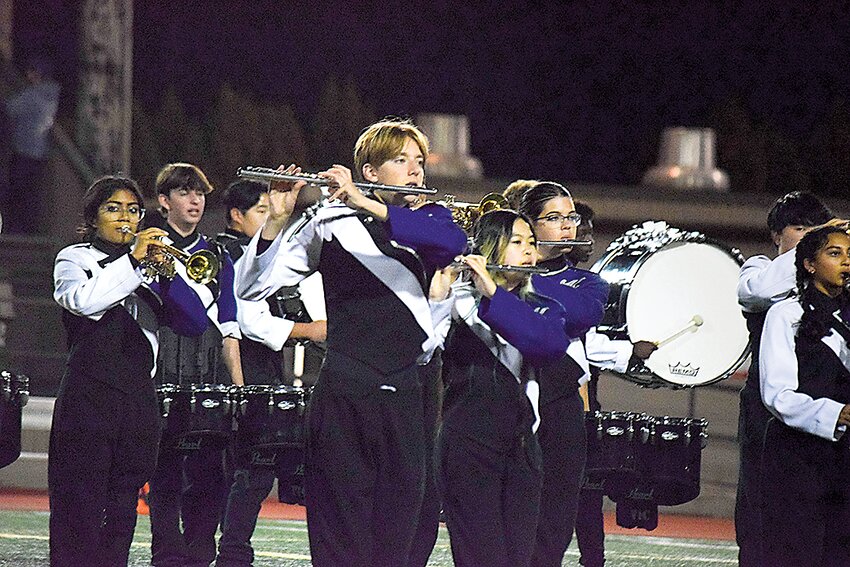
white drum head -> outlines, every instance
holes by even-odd
[[[645,361],[647,367],[661,378],[671,383],[686,386],[702,385],[727,376],[737,368],[747,348],[748,336],[746,324],[737,301],[737,285],[740,266],[728,252],[714,245],[694,242],[673,242],[654,252],[638,269],[628,293],[626,308],[627,329],[631,341],[644,340],[663,344]],[[694,318],[703,322],[698,327],[694,323]],[[687,331],[675,336],[688,327]]]

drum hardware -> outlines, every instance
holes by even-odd
[[[693,500],[700,492],[700,476],[701,452],[707,442],[707,421],[702,419],[651,416],[643,413],[599,411],[586,415],[585,423],[588,434],[588,458],[583,489],[602,491],[616,502],[630,502],[636,498],[655,505],[677,505]]]
[[[2,402],[7,403],[12,403],[22,408],[27,405],[29,398],[29,378],[22,374],[18,374],[4,370],[0,372],[0,397],[2,397]]]
[[[162,384],[157,387],[157,395],[161,414],[163,421],[164,439],[168,439],[174,447],[182,451],[192,451],[204,447],[222,448],[228,443],[233,430],[233,413],[236,387],[219,384]]]
[[[239,168],[235,176],[239,178],[269,183],[274,181],[293,182],[303,182],[318,187],[333,187],[331,180],[312,173],[289,174],[278,170],[269,168],[248,166]],[[435,194],[439,191],[434,188],[411,186],[401,186],[362,182],[354,182],[355,187],[365,192],[386,191],[408,194]]]
[[[678,338],[686,333],[696,329],[705,323],[703,319],[699,314],[693,316],[688,325],[684,327],[684,328],[664,339],[655,343],[656,347],[660,348]]]

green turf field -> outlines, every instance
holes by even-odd
[[[606,538],[607,567],[680,566],[724,566],[737,564],[737,548],[734,542],[677,539],[640,536],[611,535]],[[48,513],[41,512],[0,511],[0,567],[32,567],[48,565]],[[262,567],[302,567],[310,565],[306,526],[303,521],[269,520],[260,519],[253,541],[257,556],[254,565]],[[137,567],[149,565],[150,534],[148,516],[140,516],[130,557],[130,565]],[[452,566],[447,532],[441,527],[439,539],[428,566]],[[568,552],[564,565],[578,565],[578,554],[573,545]]]

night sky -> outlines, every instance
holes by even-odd
[[[205,115],[224,81],[261,99],[285,100],[292,104],[304,124],[308,124],[326,76],[352,77],[376,115],[442,112],[467,114],[471,119],[472,153],[483,161],[486,176],[507,178],[530,177],[589,182],[635,183],[656,157],[659,131],[666,125],[705,126],[718,106],[737,98],[756,123],[769,124],[793,140],[805,140],[838,97],[847,98],[850,91],[850,9],[837,2],[609,2],[601,0],[571,3],[457,2],[399,3],[328,2],[155,0],[135,2],[134,89],[146,106],[155,109],[164,91],[173,85],[192,115]],[[16,15],[16,54],[46,47],[59,55],[61,80],[66,84],[65,108],[72,107],[76,2],[57,0],[19,0]]]

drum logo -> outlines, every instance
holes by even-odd
[[[696,377],[700,371],[700,367],[692,367],[690,363],[684,365],[679,361],[676,365],[668,365],[669,371],[671,375],[674,375],[690,377]]]

